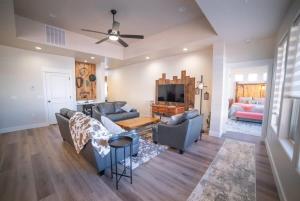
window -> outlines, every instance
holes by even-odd
[[[300,25],[296,25],[291,28],[290,34],[288,51],[287,56],[286,73],[284,91],[284,101],[289,99],[290,103],[290,106],[292,109],[291,115],[288,135],[288,139],[294,142],[296,137],[297,132],[299,132],[297,127],[298,123],[299,109],[300,109],[299,105],[300,93]]]
[[[285,94],[284,94],[286,98],[300,98],[300,26],[294,26],[291,30],[289,44],[287,61],[286,72],[285,90]]]
[[[290,122],[288,135],[288,139],[294,143],[298,130],[298,122],[299,124],[298,116],[299,118],[300,101],[295,99],[292,102],[292,112]]]
[[[258,74],[254,73],[250,73],[249,75],[248,73],[248,81],[251,82],[256,82],[258,77]]]
[[[266,82],[267,82],[267,73],[263,73],[263,81]]]
[[[277,56],[277,63],[274,74],[274,85],[272,109],[271,126],[278,135],[279,141],[293,164],[300,174],[300,102],[300,23],[300,19],[298,16],[298,21],[293,26],[287,36],[278,47]]]
[[[287,39],[285,38],[281,44],[279,46],[277,50],[277,58],[276,69],[274,79],[274,83],[275,83],[272,108],[271,125],[275,132],[277,133],[278,130],[279,118],[281,103],[283,84],[284,80],[285,68],[285,63],[287,47]]]
[[[242,74],[236,74],[234,77],[234,78],[236,82],[240,82],[244,81],[244,75]]]

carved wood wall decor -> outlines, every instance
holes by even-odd
[[[81,62],[77,62],[75,63],[76,91],[76,99],[79,100],[92,100],[96,99],[96,77],[94,77],[96,73],[96,65],[94,64],[85,63]],[[92,77],[95,79],[90,79]]]
[[[265,98],[266,94],[266,83],[236,83],[236,94],[235,101],[238,102],[239,98],[242,97],[262,98]]]
[[[161,78],[157,80],[156,81],[156,95],[155,104],[168,105],[180,106],[184,106],[186,110],[187,110],[194,107],[195,97],[195,77],[191,77],[186,75],[186,71],[185,70],[181,72],[181,78],[176,77],[178,76],[173,76],[173,79],[171,80],[166,78],[166,74],[164,73],[163,73]],[[162,102],[160,101],[158,101],[158,87],[159,85],[163,85],[165,84],[184,84],[185,94],[185,99],[184,103]]]

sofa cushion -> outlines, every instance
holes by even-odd
[[[126,106],[126,102],[124,101],[118,101],[114,103],[115,107],[115,113],[121,113],[125,111],[121,109],[125,104]]]
[[[60,108],[60,114],[65,117],[68,118],[67,114],[70,110],[66,108],[62,108],[61,110]]]
[[[115,114],[110,114],[106,116],[113,121],[119,121],[132,118],[139,117],[139,113],[137,112],[125,112],[121,113]]]
[[[69,110],[67,113],[67,118],[69,118],[69,119],[74,116],[74,115],[76,112],[77,111]]]
[[[106,103],[101,103],[98,105],[99,109],[101,112],[102,113],[106,114],[110,114],[115,113],[115,110],[114,103],[104,102]]]
[[[125,132],[125,130],[111,120],[105,116],[101,116],[101,121],[104,126],[109,132],[109,133],[114,134],[112,135],[119,134]]]

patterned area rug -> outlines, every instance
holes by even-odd
[[[198,184],[195,188],[190,196],[186,201],[256,201],[256,181],[255,158],[255,145],[253,144],[243,142],[229,139],[226,139],[223,145],[210,166]]]
[[[236,133],[248,134],[256,136],[261,136],[262,128],[262,124],[258,123],[249,122],[243,121],[239,121],[230,119],[229,118],[225,124],[225,131],[238,132]]]
[[[168,149],[168,147],[163,145],[155,144],[152,141],[152,126],[147,126],[137,130],[137,131],[141,137],[139,141],[140,142],[138,154],[136,157],[132,157],[132,168],[134,169],[147,162],[153,158],[157,156]],[[129,162],[129,158],[127,159],[126,160],[126,166],[129,166],[130,160]],[[121,162],[122,164],[124,163],[122,162]]]

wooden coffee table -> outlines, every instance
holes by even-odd
[[[155,124],[159,122],[160,122],[160,120],[159,118],[151,117],[137,117],[139,118],[135,118],[121,121],[116,122],[116,124],[117,124],[123,128],[123,129],[127,130],[131,130],[146,126],[151,124]]]

